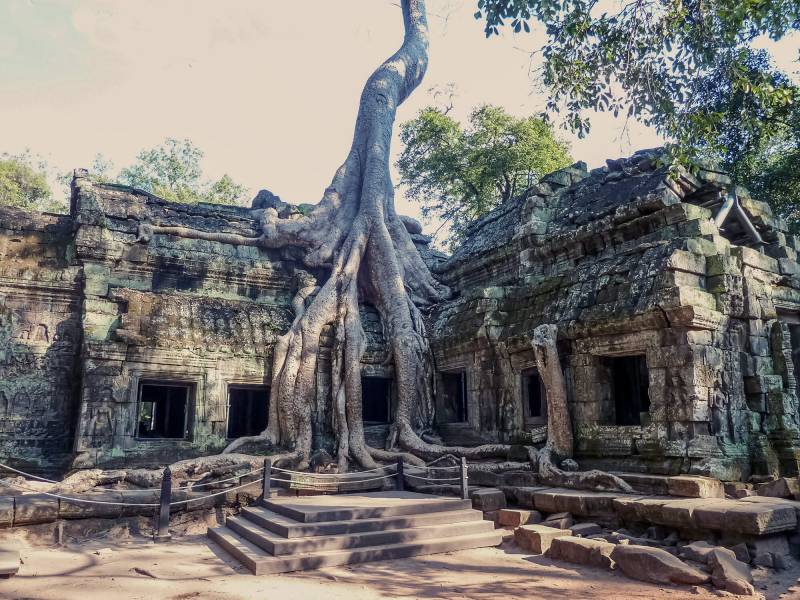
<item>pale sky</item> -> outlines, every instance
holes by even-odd
[[[392,0],[306,0],[302,3],[267,0],[0,0],[0,152],[16,153],[28,148],[62,171],[90,165],[96,153],[102,153],[119,168],[130,164],[139,150],[159,144],[165,137],[190,138],[205,152],[204,171],[211,179],[227,173],[254,193],[264,186],[291,203],[317,202],[348,149],[362,85],[372,70],[398,47],[402,37],[401,8]],[[541,46],[541,32],[484,39],[481,24],[473,18],[475,0],[428,0],[431,41],[429,73],[418,90],[399,110],[398,123],[409,119],[433,99],[426,90],[453,82],[457,87],[455,116],[462,119],[477,103],[496,103],[521,116],[544,109],[544,97],[529,76],[530,51]],[[591,135],[583,141],[561,132],[571,142],[573,155],[593,167],[637,149],[661,144],[658,135],[639,124],[596,114]],[[795,36],[778,63],[792,70],[798,44]],[[400,193],[397,199],[399,212],[419,216],[419,205],[407,203]]]

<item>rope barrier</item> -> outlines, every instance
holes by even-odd
[[[0,467],[1,467],[19,474],[27,477],[49,483],[59,484],[60,482],[40,477],[16,469],[7,465],[0,463]]]
[[[252,475],[263,471],[263,466],[248,472],[221,480],[215,480],[203,483],[192,484],[182,487],[179,486],[173,489],[180,490],[185,490],[190,488],[204,487],[216,484],[224,483]],[[35,479],[41,481],[58,485],[63,483],[63,481],[57,481],[44,478],[19,470],[4,464],[0,462],[0,467],[14,472],[29,478]],[[159,491],[161,486],[149,488],[138,488],[130,491]],[[115,491],[126,491],[124,490],[112,490]]]

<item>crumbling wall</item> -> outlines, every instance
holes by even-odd
[[[0,461],[38,472],[49,472],[63,467],[69,459],[75,418],[75,393],[78,380],[75,375],[80,344],[79,310],[81,268],[69,265],[73,224],[68,216],[29,213],[8,207],[0,207]]]
[[[505,432],[501,413],[525,410],[520,376],[531,362],[529,339],[534,327],[547,322],[558,325],[560,354],[566,376],[578,458],[583,464],[611,470],[638,470],[662,473],[695,472],[733,480],[757,472],[797,472],[797,397],[793,357],[800,355],[800,329],[789,330],[799,324],[800,279],[796,257],[797,239],[786,235],[784,226],[742,189],[735,190],[743,208],[760,233],[761,243],[749,243],[736,228],[717,227],[713,219],[720,200],[732,189],[725,175],[707,170],[673,179],[655,162],[655,153],[645,152],[588,173],[582,164],[557,172],[477,223],[464,245],[440,269],[443,279],[459,293],[457,299],[436,311],[434,349],[439,362],[458,355],[463,363],[481,364],[470,373],[478,389],[495,391],[470,398],[481,417],[469,425],[487,439],[533,439],[537,431],[515,418],[516,432]],[[608,365],[619,357],[637,357],[646,373],[647,409],[633,425],[613,422],[613,388]],[[505,383],[501,386],[494,375],[502,364],[486,349],[499,346],[507,353]],[[515,409],[502,411],[510,396]]]

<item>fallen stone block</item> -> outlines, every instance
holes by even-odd
[[[782,477],[766,483],[761,483],[755,486],[756,493],[760,496],[779,498],[794,498],[795,494],[800,494],[800,481],[796,478],[790,478]]]
[[[570,529],[573,524],[573,519],[570,513],[563,512],[559,513],[555,513],[547,516],[542,522],[543,525],[560,529]]]
[[[724,486],[719,480],[707,477],[691,475],[681,475],[668,478],[667,486],[669,495],[696,498],[725,498]]]
[[[708,555],[708,564],[712,571],[711,579],[715,587],[734,594],[747,595],[753,594],[752,577],[749,567],[736,559],[732,551],[722,548],[716,548]]]
[[[568,537],[554,538],[547,554],[552,560],[560,560],[572,563],[609,569],[613,568],[614,563],[611,558],[611,554],[616,546],[608,542],[597,540]]]
[[[579,523],[571,525],[570,529],[573,535],[584,537],[589,537],[593,535],[601,534],[603,530],[601,526],[595,523]]]
[[[558,529],[541,525],[524,525],[519,527],[515,531],[515,541],[519,547],[537,554],[543,554],[549,549],[553,539],[571,535],[569,530]]]
[[[485,511],[483,514],[483,520],[491,521],[495,523],[499,523],[499,515],[500,511],[494,510],[496,511]]]
[[[47,496],[43,494],[25,494],[16,496],[15,495],[14,526],[47,523],[57,520],[59,508],[59,500],[51,496]]]
[[[745,543],[740,543],[730,547],[730,550],[733,551],[737,559],[738,560],[746,564],[749,564],[751,560],[751,556],[748,548]]]
[[[548,488],[542,487],[516,487],[514,490],[514,496],[517,504],[524,508],[535,509],[535,494],[536,494]]]
[[[709,554],[717,547],[704,541],[696,541],[682,547],[679,551],[679,556],[684,559],[706,564]]]
[[[693,529],[697,527],[694,516],[696,509],[705,507],[706,508],[712,505],[707,499],[689,498],[683,498],[669,501],[663,505],[658,513],[652,515],[653,522],[680,529]]]
[[[516,527],[527,524],[535,524],[542,521],[542,515],[538,511],[532,510],[510,509],[501,509],[499,512],[498,521],[501,525],[509,527]]]
[[[723,485],[724,491],[727,496],[738,497],[737,493],[751,491],[753,487],[752,484],[743,482],[724,482]]]
[[[506,499],[505,495],[501,490],[494,488],[488,488],[486,489],[478,489],[471,493],[471,497],[474,508],[485,512],[490,511],[498,510],[506,507]]]
[[[617,545],[611,554],[611,558],[622,572],[629,577],[640,580],[657,583],[671,583],[692,585],[706,583],[710,579],[709,575],[684,563],[679,559],[666,551],[651,547],[628,545]]]
[[[731,500],[715,502],[706,506],[697,507],[694,511],[694,518],[697,528],[708,529],[740,534],[761,536],[766,534],[792,530],[796,527],[797,520],[794,507],[787,502],[765,498],[769,502],[750,502],[753,497],[737,501]]]

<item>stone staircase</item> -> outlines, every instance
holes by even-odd
[[[238,516],[228,518],[225,526],[207,530],[209,537],[256,575],[277,573],[380,560],[394,559],[473,548],[500,545],[502,538],[492,522],[483,520],[482,512],[472,509],[470,500],[445,498],[412,492],[386,491],[378,492],[285,498],[273,498],[259,505],[244,508]]]

